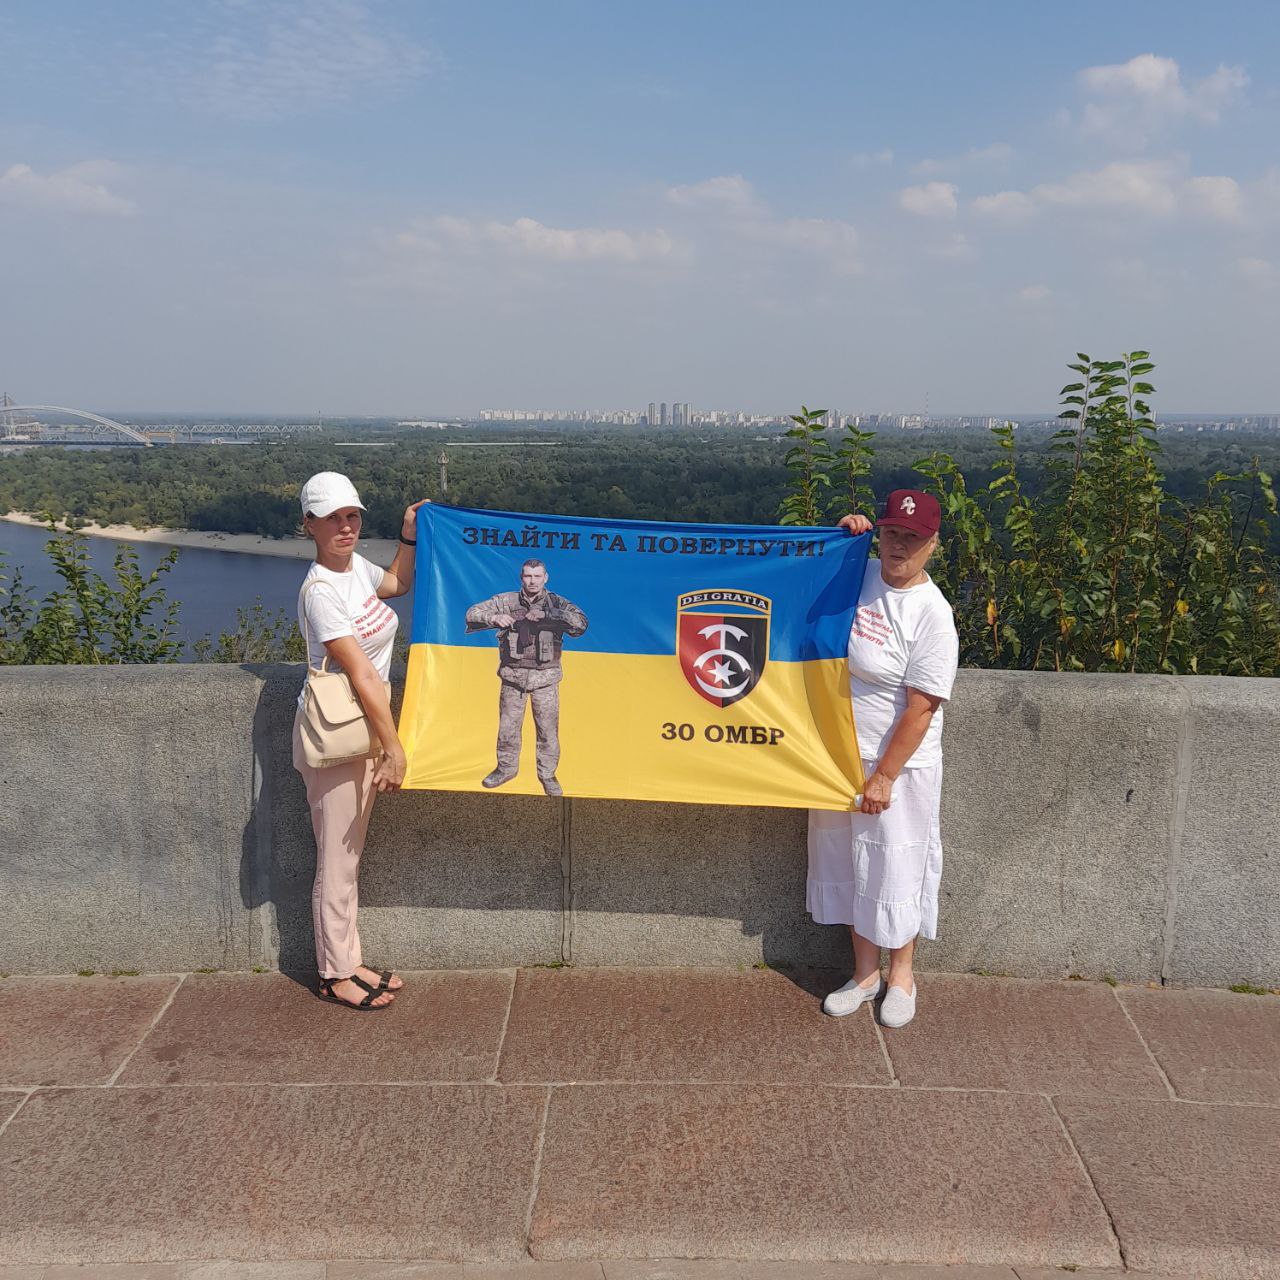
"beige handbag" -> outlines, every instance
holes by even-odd
[[[319,669],[309,667],[303,698],[300,726],[303,757],[308,767],[319,768],[380,754],[380,742],[346,673],[326,670],[329,659],[325,656]],[[383,681],[389,700],[391,686]]]
[[[376,755],[381,752],[381,745],[346,672],[327,670],[329,658],[325,655],[319,668],[309,667],[303,695],[300,733],[304,760],[310,768],[319,768]],[[384,686],[390,702],[390,685],[384,681]],[[308,587],[318,585],[314,580]]]

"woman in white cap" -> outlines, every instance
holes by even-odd
[[[345,671],[381,745],[381,755],[312,769],[303,759],[299,724],[295,720],[293,760],[305,782],[317,848],[317,867],[312,897],[315,940],[322,998],[362,1010],[387,1009],[404,983],[396,974],[364,965],[357,927],[357,875],[375,793],[399,790],[407,760],[398,737],[386,689],[399,618],[384,600],[405,595],[411,589],[414,570],[417,502],[405,510],[397,555],[385,571],[357,553],[364,507],[350,479],[335,472],[322,472],[311,477],[300,490],[304,532],[315,542],[315,560],[299,593],[299,624],[306,642],[309,667],[318,668],[327,656],[330,668]]]
[[[888,984],[879,1014],[885,1026],[902,1027],[915,1016],[916,990],[912,967],[916,936],[936,937],[942,855],[939,828],[943,707],[950,696],[958,662],[958,638],[950,605],[925,571],[938,540],[941,508],[933,496],[913,489],[891,492],[877,524],[879,558],[869,559],[849,639],[848,658],[855,730],[866,778],[859,810],[849,813],[810,811],[807,907],[816,923],[848,925],[853,942],[854,978],[824,999],[823,1011],[835,1016],[848,1015],[882,991],[881,948],[889,950]],[[871,531],[866,516],[850,515],[839,522],[855,535]]]

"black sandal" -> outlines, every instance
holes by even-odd
[[[379,981],[378,990],[395,993],[402,989],[404,984],[402,979],[400,987],[394,988],[390,986],[390,980],[394,975],[392,970],[380,970],[376,969],[371,965],[363,965],[359,967],[371,969],[379,974]]]
[[[336,1003],[357,1011],[380,1011],[390,1007],[393,1001],[388,1001],[377,1006],[372,1002],[387,989],[380,985],[375,987],[366,982],[357,975],[353,973],[348,979],[320,977],[318,994],[322,999]],[[357,1004],[345,999],[333,993],[333,983],[350,980],[367,993]]]

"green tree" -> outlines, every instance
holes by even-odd
[[[1269,675],[1280,673],[1280,615],[1277,611],[1277,565],[1267,548],[1277,503],[1270,476],[1254,461],[1245,471],[1215,473],[1198,502],[1184,501],[1168,492],[1158,467],[1160,448],[1148,398],[1155,390],[1147,378],[1154,367],[1146,351],[1134,351],[1115,361],[1096,361],[1082,353],[1070,367],[1080,378],[1063,388],[1064,426],[1052,440],[1042,493],[1033,498],[1023,485],[1013,427],[996,428],[1001,455],[989,484],[972,495],[955,460],[939,451],[916,465],[943,508],[943,539],[931,572],[955,608],[964,665],[1066,670]]]
[[[795,442],[786,452],[784,462],[791,474],[790,491],[780,503],[780,524],[815,526],[824,522],[824,514],[829,496],[825,491],[831,487],[832,454],[825,433],[824,419],[827,411],[823,409],[810,410],[802,404],[800,414],[791,416],[790,421],[794,424],[785,434],[786,438]]]
[[[862,431],[852,422],[845,426],[839,446],[833,456],[832,477],[838,481],[838,487],[834,486],[829,513],[835,521],[845,514],[862,510],[873,510],[875,506],[874,492],[870,482],[874,464],[874,432]]]
[[[26,640],[36,609],[19,569],[14,572],[12,579],[0,571],[0,665],[22,664],[28,661]],[[4,557],[0,553],[0,568],[4,567]]]
[[[89,565],[86,537],[70,531],[61,534],[50,520],[51,539],[45,547],[64,586],[36,605],[18,577],[5,594],[0,609],[0,658],[7,663],[52,664],[156,663],[177,661],[182,644],[175,636],[178,605],[167,601],[160,581],[177,561],[177,550],[171,551],[149,575],[139,570],[136,552],[124,543],[117,547],[114,563],[114,583],[107,581]]]
[[[198,662],[233,663],[299,662],[307,660],[306,645],[296,623],[281,610],[270,612],[258,597],[248,609],[236,609],[236,629],[221,632],[215,641],[210,635],[197,640],[192,645],[193,658]]]

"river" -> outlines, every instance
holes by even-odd
[[[271,612],[281,608],[290,620],[296,616],[297,591],[309,565],[305,560],[209,549],[180,548],[176,566],[161,579],[168,600],[180,603],[178,634],[187,644],[206,635],[217,636],[222,630],[235,630],[237,608],[248,608],[258,597]],[[21,569],[24,582],[40,600],[63,585],[44,549],[51,534],[41,529],[0,521],[0,571],[11,584],[15,569]],[[86,538],[92,568],[114,585],[113,563],[118,543],[106,538]],[[169,550],[154,543],[131,543],[143,571],[151,571]],[[400,616],[402,633],[407,635],[411,597],[407,596],[390,602]],[[190,651],[185,651],[184,660],[191,660]]]

